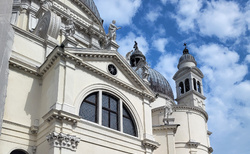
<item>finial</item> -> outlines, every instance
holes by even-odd
[[[185,49],[184,47],[183,54],[189,54],[189,52],[187,48],[187,43],[184,43]]]

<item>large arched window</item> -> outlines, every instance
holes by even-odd
[[[180,82],[179,85],[179,90],[182,95],[184,92],[184,87],[183,82]]]
[[[187,93],[190,89],[189,79],[186,79],[185,82],[185,89]]]
[[[84,119],[93,122],[98,123],[103,126],[108,127],[115,130],[122,131],[127,134],[135,136],[137,136],[137,131],[136,127],[135,122],[131,114],[131,113],[121,99],[111,94],[104,92],[99,91],[101,92],[95,92],[88,95],[83,101],[80,107],[79,115]],[[102,98],[97,98],[100,97]]]
[[[23,150],[17,149],[18,150],[14,150],[9,154],[29,154],[27,152]]]

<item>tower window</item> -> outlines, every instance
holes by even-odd
[[[183,82],[180,82],[179,85],[179,90],[181,94],[184,94],[184,87]]]
[[[197,88],[199,93],[201,93],[201,85],[199,81],[197,81]]]
[[[197,90],[196,84],[196,80],[197,79],[193,78],[193,82],[194,90]]]
[[[185,82],[185,89],[187,93],[190,89],[189,79],[186,79]]]
[[[83,101],[80,107],[79,115],[84,119],[93,122],[98,123],[99,121],[99,124],[112,129],[120,131],[121,129],[125,133],[130,135],[137,136],[137,131],[135,123],[130,111],[128,109],[119,98],[116,97],[111,94],[102,92],[101,91],[99,92],[95,92],[88,95]],[[98,99],[98,97],[99,96],[102,98]],[[100,100],[102,102],[97,102]],[[97,116],[100,114],[102,116]]]

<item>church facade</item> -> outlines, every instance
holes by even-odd
[[[127,153],[136,154],[209,154],[213,152],[209,139],[210,132],[207,127],[208,116],[205,110],[205,99],[202,82],[203,74],[196,66],[196,61],[187,48],[183,49],[183,55],[179,58],[178,70],[173,78],[176,83],[177,98],[174,99],[173,91],[168,82],[161,74],[147,65],[147,60],[138,47],[137,41],[125,57],[121,56],[117,50],[119,46],[116,41],[116,26],[114,20],[110,25],[108,35],[104,32],[103,21],[93,0],[14,0],[6,2],[6,6],[13,9],[5,12],[8,16],[5,21],[5,29],[8,35],[4,50],[8,55],[2,57],[1,62],[6,65],[0,75],[5,77],[0,83],[1,89],[0,109],[1,113],[0,122],[0,154],[80,154],[84,153],[93,154],[123,154]],[[1,35],[1,39],[6,37]]]

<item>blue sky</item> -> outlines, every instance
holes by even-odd
[[[177,69],[178,60],[182,54],[183,46],[184,41],[188,44],[188,48],[190,52],[195,58],[204,75],[203,83],[206,100],[206,109],[209,115],[208,127],[213,133],[210,138],[212,146],[214,150],[213,154],[249,154],[250,150],[250,72],[250,0],[94,0],[104,21],[105,32],[113,19],[117,21],[115,25],[123,27],[117,31],[117,42],[120,46],[118,51],[123,55],[132,50],[134,44],[134,40],[138,41],[139,48],[146,56],[147,60],[151,67],[162,73],[170,83],[175,94],[175,84],[172,78]]]

